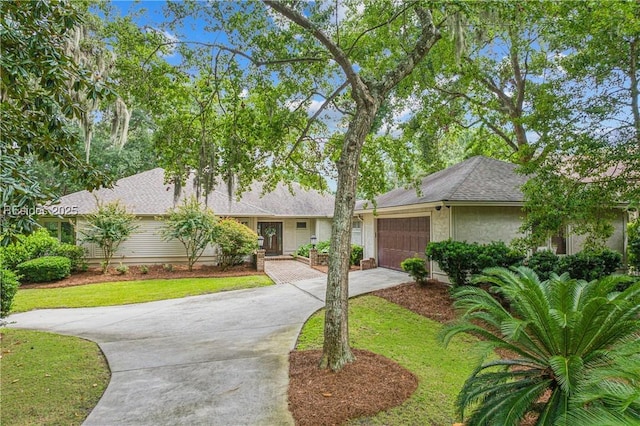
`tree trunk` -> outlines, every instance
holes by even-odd
[[[323,356],[319,367],[338,371],[346,364],[355,360],[349,345],[348,320],[348,275],[350,263],[351,237],[351,227],[356,197],[359,161],[362,147],[371,128],[379,103],[375,102],[364,107],[358,108],[356,115],[351,122],[346,134],[340,159],[337,164],[338,168],[338,178],[330,247],[326,295]]]

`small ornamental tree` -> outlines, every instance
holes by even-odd
[[[214,229],[212,243],[219,247],[219,264],[224,268],[242,263],[245,257],[255,251],[258,247],[257,240],[258,236],[253,230],[233,219],[229,218],[225,218],[217,222]]]
[[[102,272],[106,274],[109,265],[114,254],[117,250],[121,243],[128,239],[131,234],[139,227],[134,224],[135,216],[127,212],[126,208],[119,203],[119,200],[108,204],[98,203],[97,210],[86,217],[89,226],[80,232],[84,237],[82,242],[93,243],[99,246],[103,253]]]
[[[168,211],[169,215],[165,221],[165,225],[161,231],[162,238],[166,241],[177,239],[184,247],[186,252],[188,263],[188,269],[191,271],[194,264],[201,256],[206,247],[210,242],[212,237],[215,225],[217,220],[212,210],[201,206],[196,197],[191,197],[184,200],[181,205]]]

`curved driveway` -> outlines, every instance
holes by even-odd
[[[324,305],[326,276],[288,284],[124,306],[92,308],[43,310],[12,315],[8,319],[11,327],[43,330],[82,337],[97,342],[108,360],[112,375],[107,390],[86,421],[85,425],[283,425],[294,424],[287,405],[288,369],[288,353],[294,346],[301,327],[309,316]],[[410,281],[407,274],[379,268],[350,273],[350,296],[356,295]]]

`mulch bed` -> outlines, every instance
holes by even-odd
[[[314,351],[294,351],[290,352],[289,408],[297,425],[339,425],[350,419],[372,415],[400,404],[410,397],[417,387],[417,378],[409,371],[383,356],[361,350],[353,350],[357,358],[356,362],[349,364],[341,371],[337,373],[317,368],[322,352],[314,349]],[[419,314],[440,322],[448,322],[455,318],[448,286],[437,281],[431,281],[425,286],[420,286],[415,283],[406,283],[387,289],[376,291],[371,294],[386,299]]]
[[[218,277],[230,277],[263,274],[257,272],[254,266],[250,264],[245,264],[228,268],[224,270],[217,266],[203,265],[198,265],[194,266],[192,271],[188,271],[187,265],[173,265],[173,271],[166,271],[161,265],[148,265],[148,272],[143,274],[140,266],[130,266],[128,272],[121,274],[115,270],[115,267],[110,268],[106,275],[102,273],[101,268],[90,268],[88,271],[75,273],[65,279],[48,283],[26,284],[22,284],[20,288],[54,288],[117,281],[124,281],[158,279],[195,278]]]
[[[352,350],[357,360],[347,365],[340,371],[336,373],[329,370],[320,370],[318,366],[322,353],[319,349],[311,351],[291,351],[290,356],[290,372],[289,407],[297,425],[338,425],[351,418],[373,415],[378,412],[401,404],[414,392],[418,385],[418,379],[414,374],[385,357],[363,350]]]

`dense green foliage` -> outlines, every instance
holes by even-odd
[[[418,257],[414,257],[412,258],[408,258],[401,262],[401,268],[411,276],[418,284],[422,285],[426,284],[429,275],[429,271],[426,266],[426,260]]]
[[[363,259],[363,255],[364,251],[363,247],[357,244],[351,244],[350,252],[349,256],[350,260],[350,265],[359,265],[361,260]],[[313,248],[313,244],[310,243],[299,246],[294,253],[295,255],[308,258],[309,256],[309,251]],[[320,241],[315,244],[316,250],[320,253],[326,254],[329,253],[330,245],[331,245],[329,240],[323,240],[325,241]]]
[[[86,268],[85,257],[85,251],[84,247],[78,246],[71,244],[62,243],[54,247],[49,253],[50,255],[55,256],[62,256],[68,258],[71,262],[71,272],[77,272],[83,270],[83,268]]]
[[[350,263],[350,265],[360,266],[360,262],[363,258],[364,248],[361,246],[357,244],[351,244]]]
[[[41,186],[33,172],[30,159],[52,160],[58,171],[65,171],[70,178],[81,181],[84,187],[90,189],[108,181],[106,176],[83,161],[77,147],[81,137],[73,123],[86,113],[81,103],[74,97],[74,93],[83,93],[86,98],[97,102],[111,93],[106,79],[99,73],[76,61],[69,47],[73,42],[75,31],[87,18],[86,3],[63,0],[52,2],[39,1],[30,3],[28,7],[19,2],[0,2],[0,36],[2,40],[0,60],[0,133],[2,137],[0,148],[0,175],[3,185],[0,204],[8,209],[4,214],[0,236],[4,246],[20,234],[31,232],[36,226],[36,211],[56,197],[52,189]],[[19,212],[24,208],[26,213]]]
[[[640,220],[636,218],[636,220],[628,224],[627,228],[628,230],[628,246],[627,250],[628,258],[628,264],[633,267],[636,271],[640,270]]]
[[[107,272],[111,260],[121,243],[128,239],[129,237],[138,227],[135,223],[136,218],[127,212],[126,208],[117,201],[105,204],[98,201],[97,210],[91,213],[86,216],[87,228],[80,231],[84,237],[82,241],[95,244],[102,250],[103,258],[102,266],[103,274]]]
[[[257,235],[254,231],[234,219],[228,218],[220,220],[215,224],[212,235],[211,243],[218,247],[218,263],[224,268],[235,265],[242,264],[247,256],[253,253],[258,248]]]
[[[13,271],[1,268],[0,269],[0,318],[8,315],[12,307],[14,297],[20,284],[18,277]]]
[[[313,248],[313,244],[309,243],[300,246],[294,253],[299,256],[309,258],[309,251]],[[323,241],[318,241],[315,245],[316,250],[320,253],[328,253],[330,246],[330,240],[325,240]]]
[[[445,241],[428,243],[425,251],[428,258],[437,262],[440,269],[447,274],[454,285],[466,285],[471,276],[480,273],[483,269],[491,267],[507,267],[518,264],[525,258],[522,253],[510,248],[500,241],[495,241],[488,244],[483,244],[455,241],[450,239]]]
[[[189,270],[192,270],[193,265],[200,257],[205,249],[210,243],[214,230],[217,219],[212,211],[206,207],[202,207],[197,198],[193,197],[185,199],[181,205],[168,211],[168,215],[164,220],[164,225],[161,231],[162,238],[166,241],[176,239],[184,246],[187,257]]]
[[[509,355],[499,360],[486,362],[479,366],[467,380],[456,403],[469,426],[489,424],[518,425],[529,412],[538,415],[537,425],[610,424],[636,424],[640,413],[640,356],[638,350],[640,346],[640,283],[635,283],[622,292],[616,292],[617,287],[629,277],[612,276],[589,282],[570,278],[568,274],[552,275],[549,280],[541,281],[531,269],[520,267],[514,271],[492,267],[474,281],[492,284],[489,292],[477,287],[465,286],[454,290],[455,307],[464,312],[459,322],[448,327],[443,335],[445,343],[458,333],[467,333],[482,338],[484,346],[506,350]],[[492,293],[504,298],[511,307],[508,311],[495,299]],[[569,416],[592,419],[589,423],[573,423]]]
[[[71,262],[71,271],[74,272],[80,269],[84,263],[85,252],[83,248],[75,245],[65,243],[61,244],[56,238],[50,236],[48,232],[41,228],[28,235],[21,235],[17,236],[16,240],[8,245],[0,248],[0,260],[4,268],[13,270],[21,263],[44,256],[61,256],[69,258]]]
[[[25,282],[45,282],[58,280],[69,276],[71,271],[71,262],[69,258],[60,256],[43,256],[19,264],[16,268],[17,272]]]
[[[548,250],[544,250],[533,253],[526,261],[527,266],[536,272],[540,279],[549,279],[552,273],[559,274],[568,273],[570,277],[577,279],[583,279],[589,281],[601,278],[614,273],[621,267],[621,263],[622,257],[620,253],[609,249],[603,249],[598,251],[584,250],[575,254],[569,255],[559,256]]]

